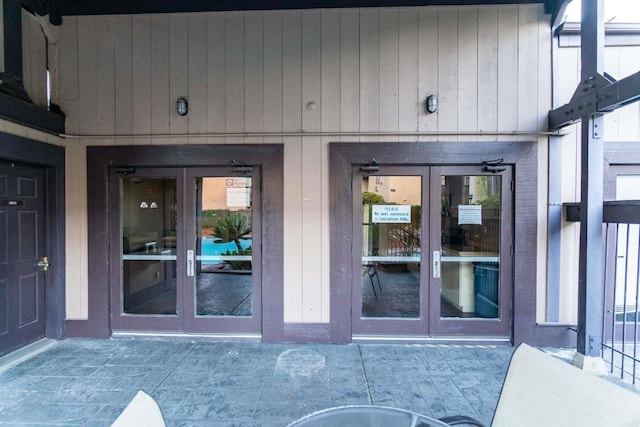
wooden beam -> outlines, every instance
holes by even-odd
[[[79,15],[132,14],[165,13],[216,11],[249,10],[276,10],[299,9],[328,8],[392,7],[411,6],[454,6],[469,5],[473,6],[503,4],[542,4],[549,0],[220,0],[216,1],[206,0],[138,0],[134,1],[112,0],[91,1],[83,0],[63,0],[61,6],[61,12],[62,16]]]

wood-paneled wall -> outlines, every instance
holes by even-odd
[[[551,103],[551,37],[548,18],[540,5],[507,6],[337,9],[91,17],[66,17],[59,31],[59,85],[61,106],[67,117],[67,133],[84,136],[75,146],[69,145],[69,160],[80,161],[85,145],[129,144],[236,143],[284,142],[285,146],[285,322],[327,322],[329,318],[329,234],[328,141],[489,140],[515,140],[516,136],[406,136],[402,132],[532,131],[546,130],[546,115]],[[82,209],[82,182],[87,180],[82,168],[70,163],[67,176],[79,189],[67,189],[68,208]],[[87,247],[81,233],[73,232],[87,213],[69,213],[68,236],[77,248]],[[440,108],[438,114],[425,114],[424,101],[429,94],[439,94]],[[175,113],[175,102],[180,95],[189,98],[189,114],[182,118]],[[87,283],[67,283],[69,300],[77,301]],[[74,260],[67,265],[67,271],[81,271],[83,260]],[[69,317],[85,315],[78,307],[66,306]],[[378,136],[358,134],[364,132],[381,132]]]
[[[46,38],[39,23],[34,16],[22,10],[22,33],[23,55],[23,83],[26,91],[35,105],[41,108],[47,108],[47,50],[48,46]]]
[[[569,285],[578,283],[579,224],[573,223],[564,223],[562,230],[562,255],[560,283],[565,284],[561,288],[561,322],[574,323],[577,318],[577,286]],[[581,129],[579,125],[573,125],[563,130],[570,133],[562,139],[562,180],[554,185],[562,185],[562,202],[580,202],[580,147]],[[640,141],[640,102],[619,109],[605,115],[604,124],[605,142],[629,142]],[[580,80],[580,46],[557,48],[558,63],[557,70],[558,106],[568,103]],[[616,79],[620,79],[640,70],[640,45],[607,45],[604,53],[605,71]]]

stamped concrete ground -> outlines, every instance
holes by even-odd
[[[68,339],[55,344],[52,348],[0,372],[0,425],[22,425],[109,426],[140,388],[157,399],[169,426],[282,426],[310,412],[329,407],[352,404],[371,404],[402,408],[435,417],[460,414],[470,415],[489,423],[494,409],[513,348],[508,346],[372,345],[309,345],[116,339],[108,340]]]

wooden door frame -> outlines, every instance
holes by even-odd
[[[45,169],[45,207],[46,211],[45,228],[45,251],[49,258],[50,266],[47,273],[46,294],[46,337],[54,339],[62,339],[65,334],[65,223],[65,151],[63,147],[37,141],[27,138],[0,132],[0,159],[20,162]]]
[[[501,159],[513,168],[515,187],[514,196],[514,230],[513,301],[514,317],[511,342],[518,344],[525,341],[535,343],[537,339],[536,318],[536,279],[538,192],[538,146],[536,141],[488,142],[419,142],[382,143],[378,142],[361,143],[333,142],[329,145],[330,171],[331,253],[331,305],[330,340],[334,342],[351,342],[351,284],[353,280],[352,251],[353,231],[353,204],[352,183],[353,167],[360,165],[369,165],[373,159],[380,164],[417,165],[476,165],[488,160]]]
[[[194,166],[199,167],[232,165],[233,160],[243,165],[262,168],[262,214],[263,230],[262,241],[270,246],[263,250],[262,262],[263,296],[263,319],[262,342],[282,342],[284,337],[283,288],[283,185],[284,148],[283,144],[261,144],[215,145],[203,144],[199,145],[143,145],[121,146],[91,146],[87,148],[88,191],[88,219],[89,287],[88,291],[89,315],[87,320],[67,321],[67,335],[72,336],[107,338],[111,333],[109,306],[109,233],[110,227],[108,171],[110,167],[129,166],[177,167]]]

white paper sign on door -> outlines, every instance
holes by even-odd
[[[372,205],[372,223],[411,223],[411,205]]]
[[[251,206],[251,188],[243,188],[229,187],[226,188],[227,202],[227,207],[241,207],[243,208]]]
[[[482,225],[482,205],[458,205],[458,225],[467,224],[473,224]]]

